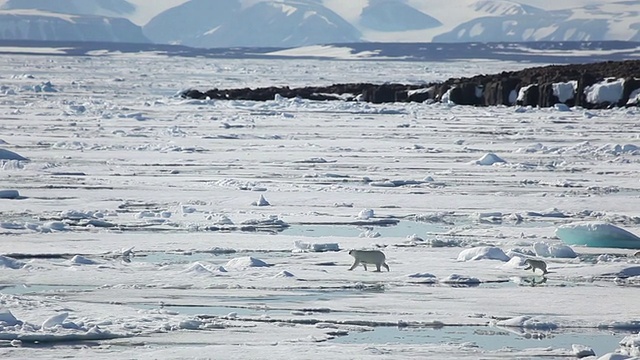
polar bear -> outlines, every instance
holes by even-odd
[[[547,265],[543,260],[527,259],[526,258],[525,263],[529,266],[524,269],[527,270],[532,269],[533,273],[537,269],[541,269],[539,270],[543,271],[543,275],[547,274],[548,273],[547,269]]]
[[[359,264],[362,264],[366,272],[367,270],[367,264],[374,264],[376,267],[376,272],[381,272],[381,266],[387,269],[387,271],[390,271],[389,266],[385,263],[386,258],[383,252],[376,250],[350,250],[349,255],[353,256],[355,260],[354,263],[348,270],[352,270],[356,268]]]

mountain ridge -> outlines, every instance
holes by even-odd
[[[38,8],[54,13],[102,16],[106,18],[123,17],[142,29],[145,37],[156,43],[179,44],[206,48],[215,47],[248,46],[295,47],[318,44],[362,42],[500,42],[543,41],[640,41],[640,20],[636,19],[640,9],[640,0],[568,0],[561,2],[544,2],[533,0],[458,0],[449,3],[433,0],[351,0],[347,2],[335,0],[156,0],[152,5],[146,0],[0,0],[0,8],[9,11]],[[14,27],[7,34],[15,31],[16,21],[4,25],[0,18],[0,28]],[[133,33],[138,33],[127,26],[121,25]],[[148,18],[144,24],[139,23]]]

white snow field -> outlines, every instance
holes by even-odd
[[[640,109],[585,110],[576,108],[466,107],[453,104],[372,104],[357,102],[323,102],[277,98],[268,102],[186,100],[174,95],[185,88],[327,85],[342,82],[424,82],[525,68],[534,64],[486,62],[417,63],[405,62],[292,60],[231,60],[170,58],[154,54],[103,53],[84,57],[15,54],[2,56],[0,71],[0,357],[4,359],[62,358],[245,359],[562,359],[584,356],[605,359],[640,357],[640,260],[631,237],[640,235]],[[612,232],[632,248],[589,247],[564,244],[555,234],[557,227],[577,223],[561,231],[578,243],[589,222],[598,223],[600,243]],[[353,261],[348,249],[377,249],[384,252],[391,271],[348,270]],[[545,260],[549,274],[524,269],[527,257]]]

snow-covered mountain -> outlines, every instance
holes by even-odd
[[[141,43],[150,41],[143,35],[141,28],[130,21],[125,16],[135,13],[135,6],[124,0],[7,0],[0,3],[0,39],[7,40],[91,41]]]
[[[478,42],[503,41],[571,41],[626,40],[638,41],[639,36],[640,20],[637,16],[640,5],[640,1],[611,1],[598,4],[557,10],[547,10],[537,7],[525,5],[514,1],[480,0],[467,5],[473,12],[482,15],[471,20],[461,23],[451,30],[433,37],[432,42]]]
[[[368,41],[381,42],[478,42],[571,41],[640,40],[640,20],[637,16],[640,11],[640,0],[565,0],[558,2],[539,0],[458,0],[446,2],[438,0],[202,0],[174,0],[182,3],[157,16],[144,27],[145,33],[151,40],[206,47],[229,46],[273,46],[284,47],[325,43]],[[128,0],[139,3],[144,0]]]
[[[78,15],[64,14],[35,10],[0,10],[0,40],[34,40],[57,41],[83,41],[140,43],[149,42],[142,33],[141,28],[124,18],[114,18],[90,15]]]
[[[109,17],[122,16],[126,16],[135,12],[136,8],[132,3],[125,0],[6,0],[0,8],[4,10],[23,9],[36,9],[46,11],[71,14],[94,15],[111,16]]]
[[[130,23],[116,21],[115,18],[124,18],[138,26],[151,41],[164,44],[179,44],[197,47],[292,47],[317,44],[359,42],[512,42],[535,41],[605,41],[609,40],[640,41],[640,0],[566,0],[553,2],[545,0],[458,0],[445,2],[438,0],[152,0],[0,0],[0,9],[4,11],[0,20],[0,38],[24,37],[31,22],[53,26],[55,35],[47,38],[63,39],[76,31],[67,29],[73,24],[60,22],[64,14],[77,14],[82,21],[82,34],[76,33],[72,38],[111,38],[115,41],[145,41],[139,29],[134,29]],[[19,9],[39,9],[39,17],[27,16]],[[107,19],[108,27],[89,20],[92,16]],[[106,36],[104,32],[119,33],[118,37]],[[56,30],[56,24],[68,30]]]
[[[434,28],[443,25],[440,21],[408,5],[404,1],[382,0],[371,0],[361,11],[358,24],[362,27],[378,31],[397,31],[418,30]]]
[[[219,26],[239,12],[241,8],[240,2],[235,0],[193,0],[167,10],[156,16],[144,26],[143,31],[153,42],[170,44],[174,43],[188,45],[196,43],[198,38],[202,36],[212,29]]]
[[[233,0],[193,0],[168,10],[151,20],[144,28],[144,32],[152,41],[177,43],[197,47],[291,47],[322,43],[359,42],[361,38],[359,31],[352,25],[317,0],[273,0],[255,1]]]

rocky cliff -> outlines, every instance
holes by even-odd
[[[469,78],[452,78],[440,83],[424,85],[398,84],[385,84],[379,85],[367,83],[339,84],[322,87],[304,87],[298,88],[280,87],[229,89],[213,89],[203,92],[194,89],[186,91],[181,95],[188,98],[205,99],[236,99],[262,101],[271,100],[277,95],[288,98],[297,97],[314,100],[342,100],[363,101],[375,103],[396,102],[413,102],[436,101],[475,106],[514,105],[548,107],[561,103],[570,106],[580,106],[586,108],[604,108],[620,106],[637,106],[640,102],[640,59],[627,61],[612,61],[586,64],[558,65],[530,68],[518,71],[487,75],[479,75]]]

